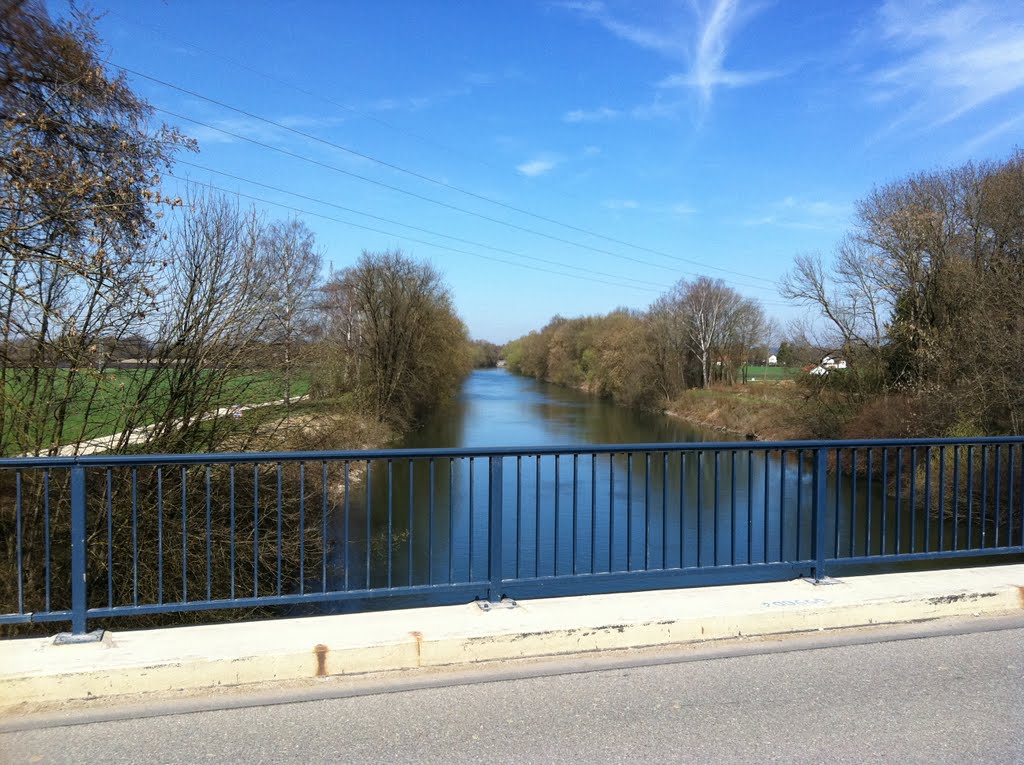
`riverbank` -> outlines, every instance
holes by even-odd
[[[669,403],[664,413],[669,416],[678,418],[701,428],[716,430],[752,440],[767,441],[794,440],[810,438],[811,434],[803,408],[803,400],[796,386],[784,383],[771,384],[722,386],[705,389],[690,389]]]

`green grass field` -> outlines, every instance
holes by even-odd
[[[746,382],[775,382],[794,379],[802,371],[797,367],[770,366],[762,365],[747,365],[745,368],[745,378]]]
[[[60,440],[65,444],[113,434],[123,430],[131,407],[137,403],[140,390],[153,372],[146,370],[108,370],[102,373],[91,370],[81,371],[73,377],[65,370],[45,370],[44,376],[56,371],[51,390],[40,393],[45,399],[32,402],[30,394],[32,369],[22,369],[15,380],[9,379],[3,391],[5,415],[10,418],[25,417],[47,439],[53,439],[61,402],[68,397],[68,384],[73,385],[63,422]],[[238,405],[248,405],[278,400],[284,397],[284,381],[275,373],[254,371],[239,374],[228,381],[209,409]],[[161,380],[148,394],[144,408],[159,412],[166,402],[168,383]],[[292,382],[292,397],[304,396],[309,390],[309,378],[298,374]]]

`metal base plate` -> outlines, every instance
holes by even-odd
[[[98,629],[91,632],[80,634],[75,634],[67,632],[57,634],[54,639],[53,645],[69,645],[89,643],[102,642],[104,635],[104,629]]]
[[[517,604],[515,600],[511,598],[503,597],[500,602],[494,602],[483,600],[477,601],[477,604],[482,611],[488,611],[496,609],[511,609],[517,607]]]

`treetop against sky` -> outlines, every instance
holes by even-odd
[[[204,184],[236,192],[275,219],[299,213],[326,248],[325,268],[349,268],[364,250],[402,249],[442,270],[473,336],[503,341],[543,324],[551,316],[606,312],[616,306],[644,308],[680,278],[707,274],[762,302],[768,314],[784,319],[797,314],[780,299],[776,284],[796,253],[831,250],[848,228],[856,203],[874,187],[909,174],[977,159],[1004,158],[1024,134],[1024,5],[995,0],[853,2],[706,0],[664,0],[646,3],[584,0],[489,3],[405,2],[232,2],[95,0],[110,65],[126,67],[132,88],[158,108],[157,117],[199,139],[200,153],[183,155],[164,185],[175,196]],[[66,13],[65,2],[49,2],[52,14]]]

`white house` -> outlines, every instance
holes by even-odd
[[[767,362],[768,366],[774,366],[778,364],[777,356],[773,354],[768,357]]]

